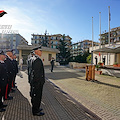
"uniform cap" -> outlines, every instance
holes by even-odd
[[[6,54],[2,51],[0,51],[0,55],[4,55]]]
[[[13,54],[13,49],[7,49],[6,52],[12,52]]]
[[[34,52],[34,50],[33,50],[29,53],[33,54]]]
[[[31,50],[38,50],[42,51],[42,50],[41,46],[37,47],[36,47]]]

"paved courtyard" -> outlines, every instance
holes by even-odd
[[[57,68],[56,66],[53,73],[50,72],[49,68],[47,68],[45,69],[46,73],[46,77],[55,84],[78,101],[83,105],[93,112],[97,115],[104,120],[120,120],[120,78],[111,77],[111,76],[100,75],[96,75],[95,77],[96,81],[95,82],[87,81],[85,79],[85,74],[84,72],[79,70],[75,70],[61,66],[58,66]]]
[[[45,112],[45,115],[43,116],[34,116],[32,115],[30,98],[29,93],[30,88],[29,85],[27,77],[28,79],[27,73],[22,71],[22,78],[18,76],[17,76],[16,80],[17,86],[15,93],[11,93],[11,96],[13,96],[13,100],[8,100],[3,103],[8,105],[5,112],[0,113],[0,120],[100,120],[100,118],[83,106],[76,101],[58,87],[52,83],[48,80],[46,80],[43,91],[43,97],[42,101],[41,108],[43,108],[43,112]]]
[[[29,93],[30,87],[28,81],[27,71],[21,71],[23,78],[17,76],[16,80],[17,86],[16,91],[15,93],[11,93],[11,96],[13,96],[13,100],[6,101],[3,103],[8,104],[8,105],[5,112],[1,113],[0,114],[0,119],[3,120],[102,120],[120,120],[120,88],[120,78],[117,78],[109,76],[99,75],[95,76],[96,80],[94,82],[85,80],[85,74],[84,70],[81,69],[77,70],[72,69],[62,66],[56,66],[53,73],[50,72],[50,68],[49,67],[45,67],[46,78],[46,82],[44,86],[43,93],[42,105],[40,106],[43,108],[43,112],[45,112],[45,116],[37,117],[32,115],[31,107],[31,103]]]

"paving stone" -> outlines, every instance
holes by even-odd
[[[45,114],[44,116],[34,116],[32,115],[31,106],[27,98],[23,96],[19,90],[17,88],[15,92],[16,93],[12,93],[9,95],[13,96],[13,100],[7,100],[3,103],[8,105],[5,112],[4,113],[0,113],[0,119],[3,120],[3,119],[6,120],[94,120],[93,116],[92,116],[84,111],[82,108],[80,108],[79,104],[75,103],[72,100],[66,93],[58,89],[57,90],[55,89],[56,87],[48,81],[47,80],[44,86],[43,93],[42,103],[43,103],[41,106],[42,107]],[[57,92],[58,91],[60,92]]]

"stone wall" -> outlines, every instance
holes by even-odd
[[[69,62],[69,67],[75,69],[81,68],[85,68],[88,63],[81,63],[73,62]]]
[[[108,75],[120,78],[120,70],[110,69],[104,69],[100,68],[99,70],[103,71],[102,72],[102,74]]]

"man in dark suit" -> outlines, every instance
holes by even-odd
[[[33,115],[40,116],[44,115],[44,113],[40,111],[43,109],[40,109],[41,100],[42,98],[42,94],[43,86],[45,82],[45,78],[44,69],[43,63],[40,57],[41,57],[42,53],[42,51],[41,47],[38,47],[33,49],[35,56],[34,60],[32,62],[32,70],[30,75],[31,79],[29,82],[30,82],[31,89],[30,93],[32,106],[32,111]]]
[[[103,62],[105,66],[105,61],[106,57],[104,55]]]
[[[11,90],[12,86],[12,82],[14,78],[15,74],[15,68],[13,64],[13,50],[10,50],[10,49],[6,51],[6,57],[7,55],[5,62],[5,63],[7,67],[8,78],[8,82],[6,87],[5,98],[3,99],[7,100],[11,100],[14,98],[11,96],[9,96],[9,94]]]
[[[4,105],[2,101],[3,96],[4,97],[6,85],[7,85],[7,79],[8,81],[7,75],[7,71],[6,66],[4,61],[6,57],[3,51],[0,51],[0,112],[4,112],[5,111],[4,107],[8,106],[6,105]]]
[[[97,64],[98,59],[96,55],[95,58],[95,62],[97,66]]]
[[[55,60],[52,56],[51,62],[50,60],[51,66],[51,72],[53,72],[54,62]]]
[[[16,59],[17,58],[15,53],[14,55],[13,53],[13,62],[15,70],[14,79],[13,77],[12,87],[15,88],[15,79],[18,72],[18,63]]]

